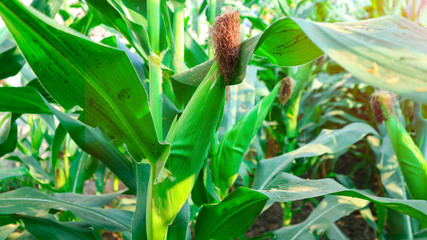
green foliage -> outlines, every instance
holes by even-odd
[[[0,39],[0,239],[101,239],[108,233],[124,239],[247,239],[248,230],[262,212],[277,202],[282,203],[283,217],[276,228],[252,239],[348,239],[335,222],[352,213],[364,221],[364,228],[372,228],[372,238],[409,239],[424,236],[427,222],[426,173],[427,132],[426,29],[422,27],[424,3],[416,6],[416,1],[315,1],[298,0],[274,1],[180,1],[88,0],[84,1],[34,0],[28,6],[20,0],[0,0]],[[205,27],[213,25],[223,6],[233,7],[240,12],[242,40],[240,54],[230,85],[226,86]],[[373,122],[376,109],[369,108],[369,98],[376,88],[386,89],[399,95],[400,105],[394,107],[392,117],[386,116],[385,124]],[[294,90],[287,103],[283,105],[283,78],[295,81]],[[308,214],[300,210],[308,203],[315,207]],[[304,214],[305,220],[293,225],[294,216]]]

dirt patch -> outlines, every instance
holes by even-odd
[[[283,217],[283,213],[282,208],[279,203],[274,203],[271,207],[261,214],[254,223],[248,230],[244,235],[248,238],[259,237],[266,233],[273,231],[281,227],[282,227]]]

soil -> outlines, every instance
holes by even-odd
[[[279,203],[275,202],[273,205],[260,215],[254,223],[248,230],[244,235],[248,238],[259,237],[263,235],[264,234],[282,227],[283,217],[283,213],[282,208]]]

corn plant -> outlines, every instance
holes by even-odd
[[[0,79],[7,78],[20,72],[21,84],[12,87],[7,80],[0,89],[1,132],[0,151],[2,162],[14,164],[0,171],[0,231],[11,238],[33,236],[39,239],[101,239],[106,231],[117,232],[123,239],[240,239],[260,214],[274,202],[283,203],[286,224],[290,223],[292,201],[325,197],[303,223],[280,228],[265,235],[279,239],[313,239],[324,234],[332,238],[343,234],[333,222],[357,210],[363,211],[368,220],[372,215],[367,204],[374,203],[378,218],[371,221],[382,238],[386,211],[397,213],[395,219],[417,219],[415,223],[406,223],[408,237],[423,236],[427,218],[425,147],[420,151],[416,145],[425,146],[425,107],[427,103],[426,58],[427,30],[404,17],[390,16],[360,21],[327,23],[332,20],[321,14],[327,8],[336,12],[333,5],[311,1],[276,1],[273,7],[267,4],[279,18],[267,21],[254,15],[249,8],[253,3],[245,0],[244,4],[224,3],[232,6],[221,12],[222,1],[209,0],[200,5],[195,1],[146,1],[86,0],[70,5],[59,0],[33,1],[29,7],[18,0],[0,0],[0,15],[6,26],[0,30],[0,60],[6,59],[7,65],[1,66]],[[382,114],[409,193],[409,197],[379,196],[369,191],[330,178],[310,180],[299,178],[325,156],[335,156],[349,152],[360,142],[386,141],[383,132],[379,133],[369,121],[349,114],[331,117],[322,107],[339,108],[344,104],[328,104],[334,99],[343,99],[351,88],[364,94],[359,84],[389,90],[416,103],[416,136],[415,143],[382,97],[374,97],[374,112]],[[253,106],[224,130],[221,122],[231,111],[224,110],[234,86],[248,81],[245,73],[255,65],[260,68],[257,82],[265,91]],[[210,39],[205,45],[188,31],[196,30],[206,8]],[[274,137],[281,150],[266,158],[261,145]],[[100,24],[112,35],[96,42],[87,35]],[[98,195],[84,194],[85,183],[93,181]],[[312,128],[308,143],[301,144],[301,131]],[[317,120],[323,116],[335,124],[335,129],[325,129],[325,123]],[[113,193],[103,193],[110,175],[113,179]],[[66,12],[71,8],[81,9],[83,15],[75,18]],[[343,70],[337,74],[321,73],[334,66]],[[123,198],[124,194],[134,196],[129,208]],[[248,35],[241,23],[246,20],[252,24]],[[251,162],[249,153],[255,146],[257,159]],[[308,20],[312,11],[318,12],[317,22]],[[374,4],[375,16],[386,15]],[[314,86],[314,81],[324,83],[323,88]],[[59,15],[62,23],[55,20]]]

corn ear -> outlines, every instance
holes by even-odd
[[[410,194],[413,199],[427,200],[427,163],[424,159],[423,155],[399,120],[396,115],[391,115],[390,119],[384,120],[396,155]]]
[[[389,136],[401,170],[405,180],[410,196],[414,199],[427,200],[427,164],[421,152],[414,142],[413,140],[399,120],[393,109],[394,105],[394,99],[392,95],[386,92],[379,92],[374,94],[371,101],[373,110],[378,121],[384,121],[386,125]]]
[[[152,170],[147,199],[147,229],[148,239],[164,240],[167,233],[168,226],[171,224],[190,194],[204,161],[210,143],[213,138],[222,114],[225,97],[225,85],[223,77],[218,70],[218,64],[215,62],[207,75],[196,91],[186,107],[182,115],[168,134],[166,141],[172,144],[171,152],[163,169],[159,177],[155,179],[155,169]]]

